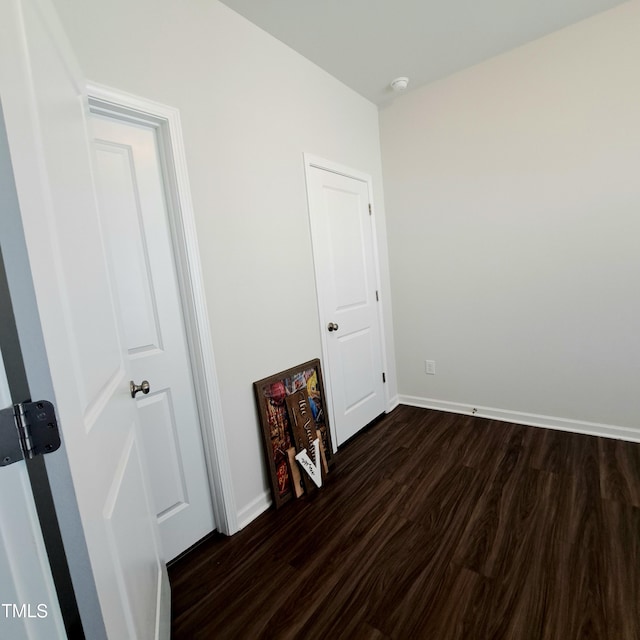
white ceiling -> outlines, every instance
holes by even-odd
[[[448,75],[617,5],[625,0],[221,0],[225,4],[309,59],[374,103],[383,104],[392,97],[389,81],[398,76],[410,76],[410,90]]]

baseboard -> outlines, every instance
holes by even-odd
[[[246,506],[238,512],[237,517],[238,527],[237,531],[239,531],[248,525],[271,506],[272,500],[270,491],[265,491],[257,497]]]
[[[627,427],[573,420],[551,416],[527,413],[439,400],[412,396],[400,395],[399,400],[400,404],[486,418],[530,426],[542,427],[634,442],[640,442],[640,429],[632,429]]]
[[[386,412],[386,413],[390,413],[392,411],[400,405],[400,399],[399,395],[396,394],[393,398],[390,398]]]

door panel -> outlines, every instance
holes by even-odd
[[[364,231],[362,227],[361,209],[368,206],[368,199],[362,198],[363,194],[346,191],[323,184],[324,206],[328,236],[330,262],[327,266],[332,275],[335,294],[334,306],[336,311],[347,311],[368,304],[367,264],[365,248],[363,247]]]
[[[136,400],[142,427],[142,437],[154,504],[166,559],[172,559],[214,529],[212,506],[179,292],[156,131],[154,127],[94,114],[91,121],[101,217],[117,293],[129,363],[134,381],[149,380],[151,387],[149,395],[137,394]]]
[[[372,222],[369,210],[369,187],[366,181],[330,171],[311,165],[307,169],[307,183],[320,314],[326,348],[328,377],[333,409],[333,422],[336,434],[336,441],[339,446],[385,410],[383,381],[381,334],[376,294],[377,280]],[[338,327],[334,330],[329,330],[330,323]]]
[[[144,241],[142,214],[139,201],[135,196],[135,169],[130,146],[94,142],[101,211],[109,212],[104,222],[116,288],[118,292],[125,341],[130,354],[161,348],[157,305],[151,295],[152,288],[148,253]],[[113,236],[118,242],[109,243]],[[102,182],[108,187],[99,188]]]
[[[44,0],[18,0],[0,3],[0,87],[12,163],[45,347],[62,435],[66,447],[93,572],[107,632],[110,638],[168,638],[170,609],[168,578],[159,545],[159,537],[142,468],[140,437],[136,407],[129,394],[129,365],[121,334],[96,203],[85,115],[84,82],[51,6]],[[136,528],[126,519],[136,513]]]
[[[341,362],[344,382],[343,390],[344,396],[344,412],[348,414],[373,397],[376,391],[377,375],[376,364],[373,359],[375,350],[370,329],[364,329],[345,336],[338,336],[339,347],[338,351]],[[351,375],[353,371],[360,371],[358,376]],[[374,379],[374,370],[376,374]]]
[[[185,483],[182,459],[176,454],[179,450],[179,441],[174,409],[170,389],[139,399],[138,404],[144,437],[157,517],[161,522],[188,503],[188,494]]]

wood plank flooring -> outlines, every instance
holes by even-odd
[[[617,441],[402,406],[355,438],[340,451],[327,485],[312,498],[293,501],[278,511],[270,510],[232,538],[214,537],[171,566],[174,640],[286,638],[328,639],[531,640],[640,640],[640,444]]]

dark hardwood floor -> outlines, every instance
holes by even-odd
[[[640,640],[640,444],[617,441],[401,406],[342,448],[326,486],[312,498],[296,500],[277,511],[271,509],[232,538],[214,537],[169,568],[173,594],[173,639],[260,638],[486,640]]]

